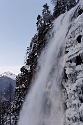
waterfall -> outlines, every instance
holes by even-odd
[[[63,107],[64,100],[62,96],[61,88],[61,84],[65,62],[65,57],[64,59],[65,51],[65,38],[68,31],[68,29],[71,23],[71,19],[75,9],[75,7],[68,12],[59,16],[54,22],[54,27],[51,32],[53,34],[54,34],[52,38],[48,40],[48,44],[42,52],[41,57],[40,55],[38,66],[39,64],[40,70],[37,74],[34,82],[32,87],[25,100],[20,116],[19,120],[18,125],[64,125],[65,120],[65,116],[64,105]]]

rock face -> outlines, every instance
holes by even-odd
[[[65,99],[65,105],[66,115],[65,113],[66,119],[66,125],[83,125],[83,13],[80,14],[82,15],[78,15],[78,17],[72,22],[74,23],[72,23],[66,38],[66,51],[65,49],[66,54],[65,55],[66,63],[64,71],[64,78],[62,84],[63,84]]]

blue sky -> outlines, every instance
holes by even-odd
[[[50,1],[52,0],[0,0],[0,73],[7,71],[14,72],[12,73],[18,74],[20,71],[20,67],[23,66],[24,62],[24,58],[27,46],[29,46],[30,41],[32,37],[36,32],[36,19],[38,14],[41,14],[42,10],[42,8],[43,4],[47,2],[50,7],[50,9],[52,9],[52,5]]]

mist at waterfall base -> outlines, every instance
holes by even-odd
[[[54,22],[54,27],[51,32],[51,34],[54,34],[52,38],[48,39],[48,44],[42,52],[41,56],[39,59],[38,66],[39,64],[40,70],[36,75],[36,77],[32,87],[25,100],[22,110],[20,114],[20,119],[19,117],[18,125],[64,125],[65,120],[65,113],[63,104],[64,102],[64,98],[62,97],[61,88],[61,84],[65,62],[65,56],[64,58],[65,52],[65,38],[68,31],[68,29],[71,23],[71,19],[75,11],[76,7],[74,7],[74,8],[64,14],[60,15]]]

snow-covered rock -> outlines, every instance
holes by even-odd
[[[67,97],[65,97],[66,111],[66,125],[83,125],[83,14],[79,15],[78,14],[78,18],[77,16],[72,23],[70,28],[66,37],[66,48],[65,53],[66,51],[65,57],[66,61],[65,70],[66,77],[66,81],[62,80],[64,81],[62,82],[65,89],[65,92],[63,92],[67,94],[63,94]],[[83,4],[82,0],[80,5],[81,9],[83,9],[83,5],[82,2]]]

